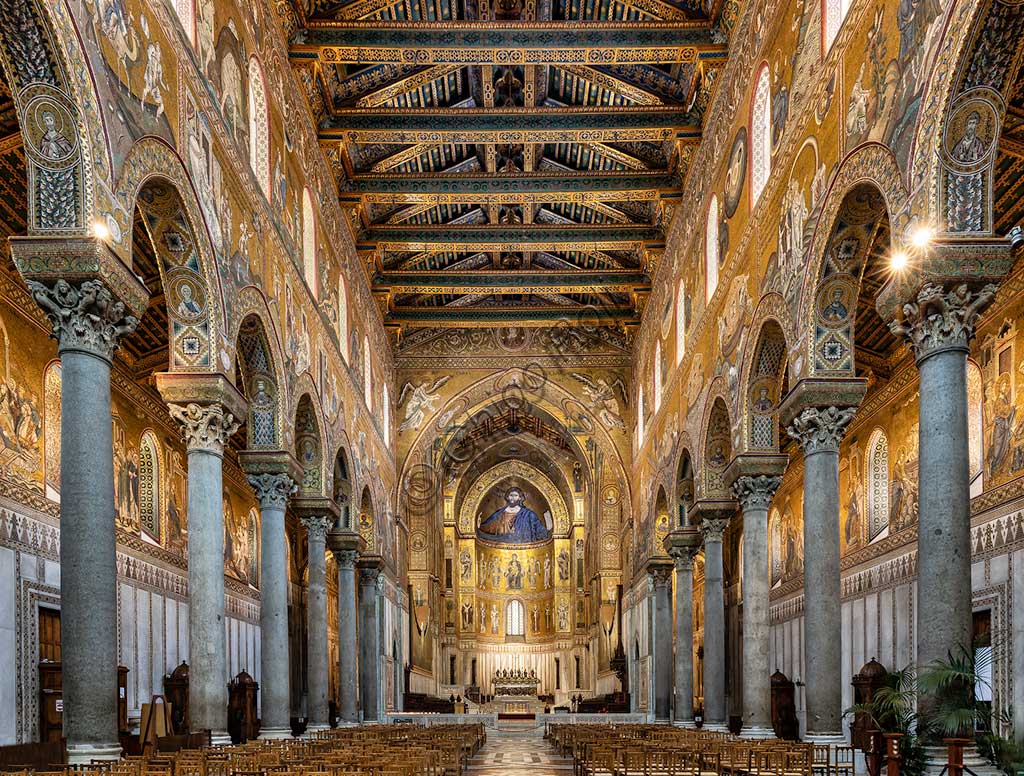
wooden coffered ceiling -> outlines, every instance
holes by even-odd
[[[717,28],[718,3],[681,0],[294,0],[281,19],[290,37],[290,59],[304,86],[326,155],[334,166],[341,205],[351,210],[359,253],[365,260],[387,325],[398,331],[419,328],[564,325],[583,322],[630,331],[638,322],[692,150],[700,140],[702,113],[726,56],[725,37]]]

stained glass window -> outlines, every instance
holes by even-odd
[[[716,195],[712,195],[708,210],[705,234],[705,262],[706,284],[706,301],[710,302],[717,288],[719,268],[719,242],[718,238],[719,226],[718,200]]]
[[[968,429],[969,451],[969,462],[971,482],[971,496],[979,495],[983,487],[983,390],[982,374],[980,367],[972,361],[967,362]]]
[[[768,65],[764,64],[761,69],[757,80],[753,97],[751,117],[751,207],[756,205],[769,177],[771,166],[771,101]]]
[[[367,408],[372,410],[372,368],[370,354],[370,347],[368,337],[364,335],[363,348],[363,360],[364,398]]]
[[[825,54],[829,51],[836,38],[850,7],[851,0],[822,0],[822,6],[824,21],[824,32],[823,45]]]
[[[254,57],[249,60],[248,99],[250,126],[249,147],[251,168],[263,193],[269,199],[271,195],[271,186],[269,152],[269,121],[266,92],[262,69],[257,59]]]
[[[338,332],[339,342],[343,358],[348,364],[350,360],[349,325],[348,316],[348,300],[347,285],[343,276],[339,278],[338,301]]]
[[[678,283],[676,297],[676,362],[677,366],[680,364],[685,354],[686,342],[685,343],[686,331],[685,300],[685,286],[684,282],[681,278]]]
[[[61,368],[60,362],[53,362],[47,367],[44,377],[44,410],[43,427],[44,449],[44,470],[48,496],[53,497],[59,496],[60,489],[61,469]]]
[[[525,632],[524,628],[525,626],[524,607],[521,601],[514,599],[508,602],[506,609],[506,623],[505,636],[523,636]]]
[[[188,39],[191,45],[195,45],[195,30],[196,26],[195,9],[195,0],[174,0],[174,8]]]
[[[662,388],[661,381],[661,343],[660,339],[656,344],[654,362],[653,390],[654,398],[654,412],[657,413],[660,408]]]
[[[868,515],[869,541],[875,538],[888,527],[889,507],[889,460],[888,443],[885,433],[876,428],[870,439],[868,447],[868,469],[867,473],[868,485]]]
[[[318,299],[318,266],[316,224],[316,218],[309,189],[303,189],[303,219],[302,224],[303,230],[302,234],[303,244],[303,268],[305,280],[315,299]]]
[[[139,499],[141,528],[146,534],[159,543],[161,539],[159,485],[160,481],[159,462],[156,442],[151,433],[147,432],[141,439],[139,455]]]

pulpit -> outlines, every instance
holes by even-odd
[[[171,721],[173,734],[182,735],[190,732],[189,699],[189,665],[183,661],[174,671],[164,677],[164,695],[171,708]]]
[[[228,684],[229,696],[228,731],[234,744],[237,744],[256,739],[259,733],[259,722],[257,716],[257,696],[259,685],[247,672],[242,671]]]

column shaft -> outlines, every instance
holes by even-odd
[[[657,720],[669,721],[671,712],[672,680],[672,623],[671,578],[670,567],[666,566],[653,569],[652,575],[654,598],[654,633],[653,644],[655,716]]]
[[[290,679],[287,598],[288,573],[286,552],[285,511],[283,506],[263,504],[261,508],[261,603],[260,614],[261,636],[261,738],[290,736]]]
[[[725,675],[725,612],[723,582],[722,536],[726,521],[711,520],[705,522],[705,604],[703,681],[704,687],[704,726],[713,729],[725,729],[726,721]],[[714,524],[709,529],[707,524]]]
[[[326,532],[331,521],[323,516],[304,519],[308,533],[308,555],[307,639],[308,725],[311,730],[329,728],[327,695],[329,680],[326,571]]]
[[[357,664],[356,598],[354,562],[356,553],[352,551],[343,551],[335,554],[338,560],[339,650],[340,702],[340,715],[343,722],[355,723],[359,721],[358,698],[359,678]]]
[[[87,762],[93,758],[115,759],[120,756],[117,714],[117,665],[116,538],[114,522],[114,478],[109,360],[81,351],[62,351],[61,464],[61,606],[63,689],[63,725],[70,763]]]
[[[677,559],[676,568],[675,619],[675,704],[674,721],[684,723],[693,723],[693,620],[692,616],[693,604],[693,559],[687,552],[686,557]]]
[[[195,731],[210,730],[213,743],[228,743],[227,724],[228,697],[227,686],[229,680],[226,656],[224,560],[222,488],[222,459],[220,455],[203,449],[190,449],[188,453],[188,538],[189,612],[189,703],[191,728]]]
[[[804,587],[805,630],[804,645],[806,714],[808,735],[836,735],[841,733],[842,700],[841,695],[841,614],[839,537],[838,450],[828,449],[806,454],[804,478],[804,578],[807,583]]]
[[[379,588],[380,570],[379,565],[360,567],[359,626],[359,662],[360,694],[363,722],[381,720],[380,697],[380,663],[383,652],[380,634],[380,593]]]

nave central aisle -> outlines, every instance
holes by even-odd
[[[543,738],[543,726],[539,726],[534,722],[524,723],[502,722],[497,729],[487,729],[487,742],[470,761],[466,776],[566,776],[572,772],[572,759],[560,756],[553,746]]]

